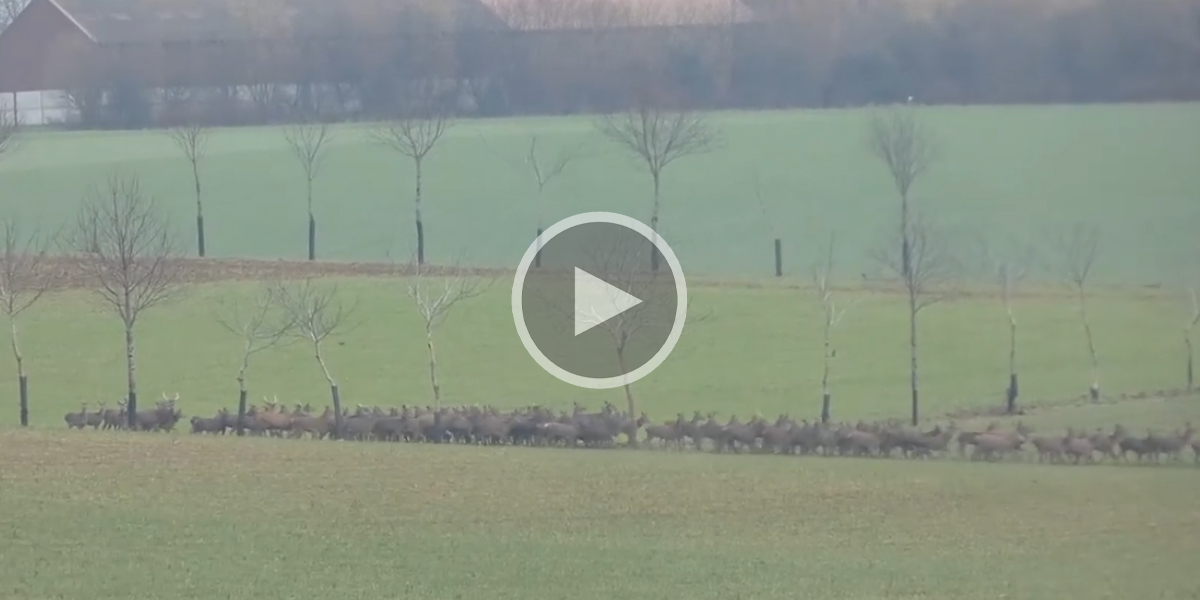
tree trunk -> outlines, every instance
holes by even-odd
[[[244,423],[246,416],[247,408],[247,400],[248,392],[245,385],[244,377],[239,375],[238,381],[239,383],[239,393],[237,409],[236,432],[237,436],[244,436]]]
[[[782,247],[782,242],[780,238],[775,238],[774,243],[775,277],[783,277]]]
[[[427,327],[427,346],[429,358],[429,375],[435,403],[435,409],[440,409],[440,383],[438,377],[436,352],[433,337],[432,330]]]
[[[626,380],[623,386],[627,402],[627,406],[629,413],[631,419],[636,419],[637,411],[636,399],[632,391],[631,384],[626,376]],[[620,347],[617,351],[618,365],[623,375],[627,373],[624,357],[624,348]]]
[[[316,256],[316,223],[313,211],[313,180],[310,175],[307,179],[307,204],[309,221],[308,228],[308,261],[314,261]]]
[[[544,232],[540,219],[537,230],[537,247],[534,259],[534,268],[541,268],[541,246],[542,248],[541,236]]]
[[[1006,413],[1011,414],[1016,413],[1016,402],[1019,394],[1018,377],[1016,363],[1016,348],[1017,326],[1015,320],[1010,316],[1010,353],[1009,357],[1010,369],[1010,378],[1009,385],[1006,392]]]
[[[828,423],[831,417],[831,391],[829,381],[831,355],[830,332],[832,315],[827,311],[824,335],[824,350],[822,384],[822,396],[821,419],[821,423]]]
[[[651,249],[651,270],[655,272],[659,269],[660,258],[657,246],[658,229],[660,210],[660,173],[652,172],[653,184],[653,194],[651,220],[650,226],[654,234],[653,243]]]
[[[919,390],[918,367],[918,350],[917,325],[918,311],[916,305],[916,299],[910,291],[910,359],[911,363],[910,367],[911,383],[911,424],[916,427],[919,423]]]
[[[20,425],[23,427],[28,427],[28,386],[27,377],[23,367],[23,356],[20,350],[19,337],[19,333],[15,317],[10,315],[10,331],[11,347],[14,357],[17,369],[18,377],[19,411]]]
[[[200,258],[204,258],[206,256],[205,243],[205,235],[204,220],[202,214],[198,213],[196,219],[197,240],[198,246],[198,254]]]
[[[414,204],[415,212],[415,224],[417,239],[417,261],[418,265],[425,265],[425,241],[422,214],[422,172],[421,161],[417,160],[415,164],[416,175],[415,182],[415,200]]]
[[[315,246],[316,248],[316,223],[314,215],[310,211],[309,215],[308,230],[308,261],[314,261],[316,256]]]
[[[1081,315],[1091,363],[1091,385],[1089,389],[1089,397],[1094,402],[1098,401],[1100,397],[1099,366],[1098,357],[1094,343],[1094,339],[1088,316],[1086,305],[1086,296],[1083,287],[1079,287],[1079,298],[1081,310]]]
[[[128,393],[127,406],[127,424],[132,431],[136,425],[137,407],[136,365],[135,356],[135,348],[133,326],[132,324],[126,324],[125,329],[126,359],[127,357],[127,389]]]
[[[194,159],[192,162],[195,188],[197,215],[196,221],[197,231],[198,254],[200,258],[206,257],[206,250],[203,213],[201,189],[200,179],[198,173],[198,164]]]
[[[331,398],[335,415],[335,427],[332,435],[333,439],[341,439],[343,431],[343,419],[341,407],[339,388],[336,383],[331,383],[330,388]]]

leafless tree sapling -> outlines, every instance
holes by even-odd
[[[198,256],[202,258],[206,256],[206,245],[205,226],[203,212],[201,178],[199,174],[199,164],[206,154],[209,135],[207,128],[194,122],[168,130],[168,135],[184,154],[192,168],[196,205],[196,225]]]
[[[323,286],[316,285],[310,278],[298,283],[279,283],[272,286],[270,294],[286,315],[285,319],[293,325],[288,332],[294,339],[311,345],[316,360],[329,386],[336,420],[335,435],[340,438],[342,434],[343,418],[339,388],[328,367],[322,351],[322,345],[329,337],[345,327],[352,308],[345,307],[339,298],[337,285]]]
[[[242,344],[242,352],[237,377],[239,392],[236,429],[238,436],[243,435],[248,393],[246,382],[246,376],[251,357],[260,352],[279,345],[286,340],[295,338],[296,323],[292,320],[293,316],[283,309],[271,286],[266,286],[250,302],[235,298],[219,300],[214,316],[215,320],[230,333],[239,337]]]
[[[144,312],[177,296],[182,291],[180,255],[166,217],[160,213],[153,199],[142,192],[137,178],[112,176],[104,188],[95,190],[81,208],[71,240],[81,269],[93,282],[97,295],[121,320],[124,327],[127,371],[127,410],[130,428],[134,427],[137,411],[137,394],[134,328],[139,318]]]
[[[903,232],[897,232],[896,237],[908,241],[904,245],[891,241],[888,246],[875,252],[875,259],[900,280],[906,297],[909,321],[911,411],[911,421],[914,426],[919,423],[919,360],[918,325],[919,316],[924,309],[948,298],[953,294],[958,280],[960,267],[949,250],[946,240],[925,218],[921,212],[913,210],[910,214]]]
[[[314,182],[321,169],[327,155],[328,146],[333,136],[326,123],[317,122],[315,123],[305,123],[288,127],[284,132],[287,142],[300,163],[306,179],[308,226],[308,259],[313,262],[316,257],[316,222],[313,208],[314,196]]]
[[[717,149],[721,141],[719,133],[701,114],[689,111],[675,111],[662,109],[648,102],[627,112],[604,115],[597,120],[596,126],[600,133],[633,155],[644,164],[652,179],[653,191],[650,227],[658,234],[661,211],[660,191],[662,173],[670,165],[681,158],[707,153]],[[658,270],[659,262],[658,252],[653,252],[650,257],[652,269]]]
[[[27,428],[29,420],[29,400],[28,377],[24,367],[24,361],[19,340],[18,317],[33,305],[54,285],[56,278],[46,262],[49,237],[39,236],[36,231],[28,236],[23,235],[16,220],[5,220],[3,228],[3,253],[0,257],[0,306],[9,321],[11,346],[17,369],[18,381],[20,425]]]
[[[1099,232],[1096,227],[1076,224],[1069,229],[1061,232],[1054,240],[1054,249],[1059,260],[1059,271],[1076,296],[1078,304],[1091,364],[1092,383],[1089,389],[1089,395],[1092,401],[1098,401],[1100,396],[1100,366],[1087,306],[1087,287],[1098,255],[1099,245]]]
[[[371,135],[379,143],[412,160],[415,171],[414,212],[417,241],[416,252],[418,264],[425,264],[425,230],[422,216],[423,168],[426,160],[446,132],[452,127],[453,123],[449,116],[440,110],[424,108],[406,110],[403,116],[385,122],[372,130]]]
[[[1191,303],[1191,316],[1183,329],[1183,333],[1186,353],[1186,389],[1190,392],[1194,387],[1194,356],[1192,339],[1191,335],[1193,330],[1200,321],[1200,300],[1198,300],[1196,287],[1192,287],[1189,291]]]
[[[538,150],[538,137],[531,134],[529,148],[520,160],[511,159],[502,155],[490,147],[481,134],[480,138],[493,154],[517,170],[529,170],[537,189],[536,202],[537,235],[539,236],[544,232],[545,202],[545,189],[555,179],[564,173],[569,164],[583,155],[582,145],[564,147],[551,156],[543,157]],[[534,267],[540,267],[540,255],[535,260]]]
[[[828,423],[831,417],[831,364],[837,354],[832,344],[832,331],[841,321],[847,311],[860,301],[861,297],[855,300],[848,305],[839,309],[834,297],[833,282],[835,247],[835,236],[831,234],[825,261],[816,265],[814,269],[814,281],[822,308],[823,322],[822,334],[823,350],[822,390],[821,422]]]
[[[478,296],[486,292],[494,281],[470,274],[460,268],[453,268],[445,275],[433,278],[428,275],[421,265],[417,265],[407,284],[407,295],[414,303],[423,322],[429,361],[429,378],[434,399],[435,407],[440,407],[441,393],[437,353],[434,336],[437,330],[458,303]]]
[[[911,108],[897,107],[886,113],[873,116],[870,123],[870,147],[875,157],[885,164],[900,201],[897,249],[900,253],[884,252],[877,257],[903,282],[908,298],[910,339],[912,422],[917,425],[919,410],[917,327],[918,313],[939,296],[929,296],[932,289],[946,273],[949,261],[944,248],[926,223],[920,221],[910,205],[911,186],[931,167],[936,155],[934,142]]]
[[[1014,297],[1019,287],[1028,275],[1029,266],[1034,258],[1029,248],[1022,252],[1015,252],[1002,256],[994,256],[982,240],[979,245],[981,250],[984,270],[995,275],[999,288],[1002,304],[1009,323],[1009,381],[1006,390],[1006,400],[1005,409],[1008,414],[1014,414],[1017,409],[1016,405],[1019,395],[1019,378],[1017,364],[1017,354],[1018,324],[1015,314]]]

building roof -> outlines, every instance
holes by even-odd
[[[751,22],[754,17],[752,11],[740,0],[478,0],[510,28],[518,30],[559,30],[622,27],[687,26],[708,26]]]
[[[447,30],[503,28],[503,23],[477,0],[46,0],[54,3],[70,16],[97,43],[181,42],[194,41],[233,41],[293,37],[312,38],[360,34],[365,31],[399,31],[401,27],[436,28]]]

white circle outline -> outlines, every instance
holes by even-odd
[[[598,211],[579,214],[565,218],[553,224],[534,240],[524,254],[516,269],[511,298],[514,320],[519,338],[530,356],[545,370],[558,379],[569,384],[588,389],[611,389],[634,383],[649,374],[664,362],[679,340],[686,320],[687,306],[687,289],[681,265],[676,255],[663,238],[642,222],[622,214]],[[653,244],[665,260],[675,280],[677,307],[671,330],[664,344],[651,359],[630,373],[606,378],[593,378],[577,375],[562,368],[548,358],[534,343],[524,322],[523,303],[523,285],[537,253],[549,241],[558,235],[576,226],[594,223],[606,223],[625,227],[634,230]]]

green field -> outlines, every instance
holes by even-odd
[[[381,598],[444,599],[615,598],[1196,599],[1200,593],[1195,563],[1200,551],[1200,469],[1180,465],[1067,467],[1030,464],[717,455],[711,453],[325,442],[64,430],[63,413],[123,396],[125,375],[121,322],[84,290],[53,291],[21,317],[22,343],[32,388],[32,431],[17,431],[16,382],[10,353],[0,359],[0,598]],[[1017,235],[1036,242],[1041,226],[1082,220],[1100,226],[1105,237],[1089,309],[1101,362],[1102,403],[1079,401],[1089,385],[1088,356],[1076,304],[1061,285],[1030,281],[1017,297],[1024,416],[1000,419],[965,414],[1001,405],[1007,380],[1008,322],[997,292],[982,282],[922,313],[920,331],[925,427],[954,419],[961,428],[1020,421],[1042,432],[1074,427],[1172,430],[1200,419],[1197,395],[1163,398],[1152,392],[1184,386],[1182,329],[1190,313],[1180,283],[1199,274],[1200,106],[927,109],[946,154],[916,192],[963,247],[984,228],[993,242]],[[882,169],[863,151],[863,111],[718,115],[729,144],[721,153],[680,162],[666,175],[664,229],[689,274],[690,308],[709,317],[689,324],[670,359],[634,387],[642,408],[658,421],[694,411],[813,419],[820,412],[821,307],[806,278],[807,265],[832,230],[840,236],[843,305],[859,299],[834,332],[834,419],[847,422],[908,416],[907,312],[898,295],[858,276],[894,202]],[[461,122],[432,159],[427,186],[430,258],[505,265],[525,251],[535,219],[529,182],[489,153],[478,135],[501,152],[519,153],[532,130],[556,145],[592,138],[587,120]],[[161,133],[38,133],[0,164],[0,213],[61,225],[90,185],[120,167],[165,201],[187,237],[192,208],[186,164]],[[205,170],[211,253],[221,256],[300,257],[305,250],[302,181],[278,129],[217,131]],[[623,392],[574,389],[539,369],[515,336],[506,278],[485,295],[459,305],[438,333],[444,403],[506,406],[623,403]],[[185,418],[235,405],[240,342],[211,317],[217,302],[255,294],[257,283],[190,285],[180,299],[147,312],[137,328],[139,383],[144,402],[178,391]],[[341,300],[356,307],[347,328],[326,343],[326,357],[347,405],[431,404],[422,323],[400,279],[337,278]],[[411,168],[346,127],[319,186],[325,255],[345,260],[408,256]],[[555,187],[551,219],[598,208],[645,216],[649,186],[642,173],[608,151],[588,158]],[[287,403],[327,404],[328,388],[308,347],[292,345],[256,355],[249,374],[252,402],[274,394]],[[770,237],[785,237],[790,276],[770,279]],[[756,167],[770,206],[765,220],[751,192]]]
[[[406,444],[318,443],[64,432],[0,433],[0,557],[4,598],[461,598],[787,598],[1191,599],[1200,589],[1194,562],[1200,547],[1196,472],[1189,468],[1071,468],[1016,464],[729,456],[656,452],[478,448]]]
[[[1013,236],[1040,243],[1043,229],[1079,221],[1097,224],[1103,235],[1103,256],[1096,268],[1097,278],[1138,283],[1165,282],[1194,275],[1195,256],[1200,255],[1200,169],[1200,105],[937,108],[921,109],[922,117],[939,141],[942,157],[913,190],[917,200],[963,248],[982,235],[998,245]],[[838,232],[847,273],[869,272],[876,267],[864,256],[890,222],[894,195],[882,166],[866,152],[866,112],[861,110],[802,111],[719,114],[712,119],[727,139],[721,151],[672,164],[665,175],[663,229],[689,273],[770,274],[772,237],[782,237],[789,271],[802,275],[831,232]],[[587,118],[460,121],[428,161],[425,186],[429,257],[436,262],[460,257],[475,263],[513,264],[528,245],[536,225],[533,178],[501,161],[488,148],[517,160],[527,148],[530,133],[536,133],[547,153],[569,145],[586,144],[592,156],[575,163],[547,189],[548,221],[589,210],[611,210],[648,220],[650,185],[644,171],[595,134]],[[78,200],[115,170],[141,176],[143,188],[160,198],[176,218],[185,248],[192,248],[193,201],[189,164],[162,132],[38,133],[27,139],[21,152],[0,159],[0,212],[56,224],[67,221]],[[210,256],[303,257],[305,250],[304,180],[279,128],[215,131],[204,167]],[[369,141],[362,126],[342,128],[317,187],[322,257],[332,259],[407,259],[414,243],[411,223],[412,165]],[[765,220],[752,189],[756,171],[768,210]]]
[[[812,290],[770,282],[761,286],[711,286],[697,280],[690,295],[693,309],[712,316],[686,327],[676,350],[659,370],[635,386],[643,409],[658,420],[698,410],[742,415],[790,413],[799,418],[817,416],[820,391],[820,307]],[[542,371],[519,344],[510,307],[508,280],[500,280],[488,294],[457,307],[438,334],[444,398],[447,403],[485,403],[509,407],[538,403],[567,407],[575,400],[595,407],[607,399],[624,406],[621,390],[593,391],[570,387]],[[124,390],[124,351],[120,321],[104,312],[85,291],[71,291],[48,296],[25,316],[24,348],[35,397],[34,424],[60,427],[63,412],[77,409],[81,401],[115,403]],[[358,305],[347,330],[327,343],[327,359],[348,404],[430,404],[422,323],[400,280],[349,279],[339,285],[345,303]],[[216,325],[211,313],[217,301],[254,294],[257,284],[231,283],[194,287],[182,300],[147,313],[138,330],[140,383],[143,395],[180,392],[186,414],[208,414],[235,401],[239,340]],[[974,295],[926,309],[921,325],[925,410],[930,417],[965,407],[999,406],[1007,380],[1007,321],[998,298]],[[1127,391],[1168,389],[1183,386],[1183,346],[1179,334],[1188,312],[1182,297],[1155,291],[1102,290],[1093,300],[1091,311],[1103,367],[1102,383],[1111,396]],[[843,301],[862,298],[835,331],[835,417],[849,419],[907,416],[907,336],[904,307],[893,293],[846,290]],[[1024,401],[1062,402],[1085,392],[1089,383],[1087,352],[1078,316],[1068,296],[1031,288],[1015,307],[1022,327],[1020,358]],[[256,355],[249,377],[254,399],[275,394],[289,402],[324,403],[327,395],[323,378],[307,347],[294,345]],[[0,411],[0,423],[15,423],[15,410]]]

